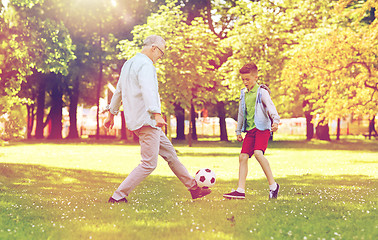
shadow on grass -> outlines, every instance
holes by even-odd
[[[69,239],[87,239],[91,237],[101,239],[127,238],[134,239],[233,239],[264,239],[272,233],[271,225],[284,229],[291,224],[301,229],[309,228],[308,232],[328,231],[329,221],[346,231],[349,227],[348,223],[341,217],[351,212],[350,221],[358,221],[357,224],[373,224],[374,215],[368,212],[375,212],[377,178],[361,175],[341,175],[333,176],[311,175],[296,175],[276,179],[281,186],[279,200],[267,201],[268,195],[266,179],[247,180],[247,198],[243,201],[224,200],[222,195],[236,185],[237,180],[227,181],[218,178],[212,194],[203,199],[192,201],[189,193],[177,178],[151,175],[144,180],[128,198],[129,204],[108,204],[107,200],[125,176],[104,172],[48,167],[37,165],[0,163],[0,199],[1,217],[6,220],[0,223],[0,229],[8,229],[8,232],[0,232],[0,239]],[[252,229],[268,232],[262,237],[253,237],[248,229],[250,225]],[[314,222],[323,221],[322,229],[317,230],[319,226],[309,227],[307,222],[310,218]],[[295,238],[302,239],[302,231],[292,232]],[[364,237],[367,232],[356,235],[351,231],[351,236]],[[307,209],[306,219],[300,214]],[[210,233],[204,235],[202,228]],[[288,219],[289,225],[281,219]],[[361,218],[361,209],[365,215]],[[333,232],[328,235],[321,236],[331,237]],[[367,240],[372,235],[366,235]],[[213,233],[207,229],[214,229]]]
[[[39,165],[0,163],[0,192],[3,194],[18,196],[25,194],[32,198],[36,197],[50,201],[51,199],[66,198],[78,199],[90,202],[101,202],[106,203],[108,199],[126,176],[107,172],[103,172],[75,169],[68,169],[52,167],[47,167]],[[147,186],[153,186],[145,191],[152,193],[160,190],[154,190],[155,187],[159,188],[161,184],[163,188],[170,185],[181,184],[176,178],[172,177],[150,176],[139,186],[142,190]],[[12,197],[7,200],[13,201]]]
[[[98,172],[85,170],[75,169],[68,169],[52,167],[47,167],[39,165],[23,164],[16,164],[2,163],[0,166],[0,171],[2,180],[10,180],[14,181],[13,184],[27,185],[31,185],[31,183],[45,184],[52,185],[70,185],[83,183],[92,184],[101,184],[105,182],[111,182],[115,180],[114,174],[109,173],[105,172]]]
[[[0,188],[2,193],[12,193],[18,195],[24,192],[37,192],[41,197],[45,194],[59,196],[62,194],[74,194],[79,193],[91,194],[98,199],[98,195],[107,194],[106,196],[110,196],[126,176],[107,172],[94,171],[75,169],[67,169],[37,165],[0,163],[0,177],[1,183]],[[378,180],[374,177],[363,175],[344,175],[330,176],[306,174],[304,175],[293,175],[283,178],[277,178],[276,181],[280,183],[282,195],[289,195],[294,196],[299,194],[304,195],[310,195],[315,193],[319,189],[374,189],[378,184]],[[187,191],[176,177],[169,177],[150,175],[138,186],[136,190],[150,192],[152,195],[163,191],[164,188],[172,188],[180,192]],[[235,187],[237,180],[225,181],[218,177],[217,183],[212,192],[221,194],[225,191],[229,191],[231,187]],[[266,179],[247,180],[247,187],[252,191],[266,191]],[[104,197],[103,202],[108,200]],[[172,190],[172,195],[176,195]]]

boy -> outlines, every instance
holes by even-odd
[[[237,190],[223,195],[225,198],[232,199],[245,199],[245,187],[248,170],[248,160],[253,154],[261,166],[268,180],[270,190],[269,199],[273,199],[277,198],[278,192],[280,186],[275,182],[268,160],[264,157],[264,153],[267,147],[271,132],[277,131],[280,118],[267,90],[257,84],[258,74],[257,66],[253,63],[246,63],[239,71],[244,84],[246,87],[241,90],[239,106],[237,130],[236,131],[238,141],[243,143],[241,152],[239,158],[239,180]],[[243,141],[241,133],[242,131],[247,133]],[[274,121],[271,123],[270,117]]]

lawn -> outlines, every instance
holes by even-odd
[[[278,200],[268,200],[268,184],[257,161],[251,158],[245,200],[227,200],[222,198],[223,193],[237,187],[238,159],[241,144],[233,142],[225,143],[211,141],[195,143],[191,148],[180,142],[174,142],[181,161],[193,175],[199,168],[208,167],[217,173],[217,181],[212,194],[202,199],[191,201],[189,193],[171,171],[164,160],[160,159],[157,169],[130,194],[128,204],[108,204],[107,200],[125,177],[139,162],[139,146],[135,144],[125,145],[118,141],[45,142],[27,141],[0,147],[0,217],[0,239],[180,239],[365,239],[378,239],[377,210],[378,140],[350,139],[330,142],[297,140],[291,141],[280,139],[271,143],[266,153],[277,182],[282,186]]]

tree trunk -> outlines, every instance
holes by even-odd
[[[75,81],[73,85],[72,93],[70,97],[69,114],[70,124],[69,129],[69,133],[67,137],[67,138],[71,139],[75,139],[79,138],[79,136],[77,126],[77,108],[79,97],[79,77],[76,77]]]
[[[306,136],[308,141],[311,140],[314,136],[314,126],[312,122],[313,116],[311,114],[311,110],[308,110],[309,111],[304,111],[305,116],[306,120]],[[307,106],[311,109],[311,106],[308,100],[307,100],[302,103],[303,108],[307,107]]]
[[[225,105],[223,101],[219,101],[221,102],[217,102],[217,108],[219,120],[220,128],[220,140],[223,141],[228,141],[227,127],[226,122],[226,118]]]
[[[185,111],[179,104],[175,104],[175,108],[176,124],[176,139],[181,140],[185,140]]]
[[[339,140],[340,140],[340,126],[341,120],[339,117],[337,120],[337,132],[336,137],[337,135],[336,139]]]
[[[316,135],[319,140],[323,140],[330,141],[329,128],[328,124],[324,124],[324,123],[323,119],[321,122],[319,122],[316,128]]]
[[[60,82],[59,76],[58,76],[54,74],[55,75],[53,75],[55,79],[50,80],[54,81],[53,88],[52,86],[51,102],[52,104],[50,112],[51,125],[51,129],[50,134],[48,138],[51,139],[62,139],[62,113],[63,101],[62,99],[63,95],[62,91],[59,86],[59,82]]]
[[[46,76],[41,74],[39,79],[39,83],[37,99],[37,103],[36,120],[36,127],[35,136],[38,140],[44,138],[43,132],[44,126],[44,118],[45,102],[46,80]]]
[[[191,119],[191,124],[192,130],[191,135],[192,133],[191,138],[194,140],[198,140],[198,138],[196,130],[196,114],[195,109],[193,104],[191,104],[191,109],[190,113]]]
[[[369,122],[369,141],[371,138],[371,136],[377,136],[378,134],[375,128],[375,116],[373,116],[371,120]]]
[[[99,43],[99,48],[100,52],[99,57],[99,76],[97,90],[97,105],[96,120],[97,124],[96,131],[96,139],[99,139],[100,137],[100,124],[99,120],[100,108],[100,101],[102,85],[102,79],[103,75],[102,71],[103,71],[102,52],[102,26],[101,17],[100,20],[100,29],[99,36],[100,34]]]
[[[28,114],[27,123],[27,139],[30,139],[32,136],[32,132],[34,125],[35,111],[35,105],[33,104],[29,105],[27,105],[27,116]]]
[[[126,141],[128,140],[127,137],[126,123],[125,120],[124,111],[122,111],[120,112],[121,116],[121,139]]]
[[[305,113],[306,121],[306,134],[307,140],[311,140],[314,136],[314,126],[312,122],[312,118],[313,118],[311,114],[307,113]]]

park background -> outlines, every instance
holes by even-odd
[[[376,221],[378,149],[376,125],[378,87],[377,64],[378,38],[377,1],[373,0],[263,0],[257,1],[231,0],[1,0],[0,13],[0,239],[333,239],[376,239],[378,226]],[[167,43],[166,54],[156,65],[163,113],[169,125],[165,130],[173,142],[181,161],[193,175],[199,168],[208,167],[217,173],[217,181],[212,194],[194,202],[161,158],[157,169],[130,196],[128,205],[106,204],[108,197],[129,172],[138,164],[140,150],[135,137],[125,126],[122,113],[117,115],[117,128],[109,132],[102,127],[105,107],[109,102],[123,63],[141,49],[143,40],[150,34],[162,35]],[[278,200],[268,201],[267,183],[256,161],[250,161],[246,201],[224,201],[222,194],[236,187],[238,160],[241,144],[235,141],[234,129],[242,83],[237,70],[251,60],[259,67],[259,83],[269,86],[272,98],[282,119],[279,131],[274,134],[266,155],[271,163],[275,177],[282,187]]]
[[[282,119],[302,117],[306,119],[306,137],[309,141],[313,137],[330,141],[329,126],[336,126],[336,139],[341,134],[365,135],[370,131],[374,135],[377,111],[377,38],[376,1],[333,1],[329,0],[315,1],[286,0],[278,1],[195,1],[131,1],[103,0],[89,1],[19,0],[15,1],[1,0],[0,87],[0,133],[2,141],[23,138],[74,139],[80,137],[82,121],[77,120],[89,109],[95,112],[96,131],[90,134],[99,138],[107,133],[101,130],[103,110],[110,99],[124,62],[140,50],[144,39],[149,35],[156,34],[164,37],[167,45],[166,54],[157,65],[160,93],[164,115],[169,118],[173,116],[177,119],[174,137],[178,139],[198,139],[195,120],[201,110],[205,110],[207,117],[219,117],[219,136],[221,141],[227,141],[226,118],[236,119],[238,100],[242,86],[238,71],[246,62],[254,61],[259,69],[259,82],[268,85],[271,90],[271,96]],[[341,131],[341,122],[356,126],[352,131]],[[185,134],[185,120],[189,121],[189,134]],[[121,135],[125,138],[127,127],[123,125]],[[88,128],[93,128],[93,113],[90,122]]]

